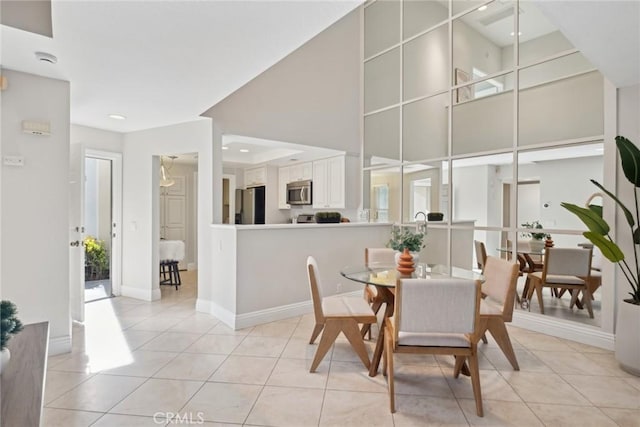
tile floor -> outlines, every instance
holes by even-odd
[[[385,378],[381,375],[371,379],[344,339],[338,341],[314,375],[307,372],[316,347],[307,344],[313,324],[312,316],[307,315],[237,331],[231,330],[212,316],[195,312],[195,279],[186,274],[185,286],[178,291],[164,286],[162,300],[150,303],[122,297],[90,303],[86,306],[87,318],[84,325],[74,325],[73,352],[49,358],[45,398],[44,425],[64,427],[190,425],[221,426],[235,425],[276,426],[421,426],[429,425],[598,426],[640,426],[640,378],[629,375],[618,368],[611,352],[556,338],[511,327],[510,332],[521,368],[515,373],[491,338],[488,345],[481,344],[480,366],[485,418],[476,417],[471,385],[467,377],[452,379],[452,358],[403,355],[396,359],[397,413],[389,413]],[[169,422],[164,415],[168,412],[180,415]]]

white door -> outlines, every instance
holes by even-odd
[[[70,149],[69,188],[69,237],[70,245],[69,250],[70,304],[71,315],[72,319],[80,322],[84,322],[84,276],[85,253],[83,244],[84,234],[84,226],[82,222],[84,217],[84,175],[85,151],[82,144],[71,144]]]

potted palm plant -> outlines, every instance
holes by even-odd
[[[16,334],[22,330],[23,326],[21,322],[17,317],[17,309],[14,303],[3,299],[0,303],[0,372],[2,371],[4,366],[8,363],[10,357],[10,353],[7,345],[11,336]]]
[[[610,234],[610,225],[603,219],[602,206],[588,204],[587,208],[564,202],[560,204],[565,208],[577,216],[590,230],[582,234],[596,246],[609,261],[617,263],[631,289],[628,296],[618,308],[615,340],[616,358],[623,369],[636,375],[640,375],[640,334],[637,329],[640,324],[640,264],[639,260],[640,232],[640,213],[638,195],[638,189],[640,185],[640,150],[629,140],[622,136],[616,136],[616,144],[625,177],[633,186],[634,203],[633,210],[628,209],[617,196],[595,180],[590,180],[594,185],[615,201],[616,205],[623,213],[628,227],[628,233],[617,233],[621,236],[628,238],[632,244],[633,250],[633,258],[629,260]]]

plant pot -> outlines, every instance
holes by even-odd
[[[541,239],[531,239],[529,242],[529,246],[531,251],[534,252],[542,252],[542,251],[545,247],[545,241]]]
[[[7,365],[10,359],[10,352],[8,348],[4,348],[0,353],[0,373],[1,375],[2,371],[6,369],[6,365]]]
[[[617,315],[615,342],[615,356],[621,368],[627,372],[640,377],[640,334],[638,331],[638,325],[640,325],[640,305],[633,304],[625,300],[620,304]]]
[[[414,265],[417,265],[419,260],[419,252],[410,252]],[[400,256],[401,256],[403,252],[399,252],[399,251],[395,253],[395,261],[396,265],[398,264],[400,260]]]
[[[413,258],[410,252],[405,248],[403,252],[400,255],[399,260],[396,268],[399,273],[403,276],[410,276],[415,270]]]

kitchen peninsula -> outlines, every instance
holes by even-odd
[[[387,223],[338,223],[334,224],[298,224],[242,225],[212,224],[210,229],[213,248],[209,299],[198,298],[196,310],[213,314],[233,329],[238,329],[313,312],[305,267],[307,258],[310,254],[318,260],[320,276],[325,296],[346,292],[362,291],[362,286],[355,283],[340,282],[340,269],[347,265],[362,264],[365,247],[382,247],[388,241],[391,225]]]

